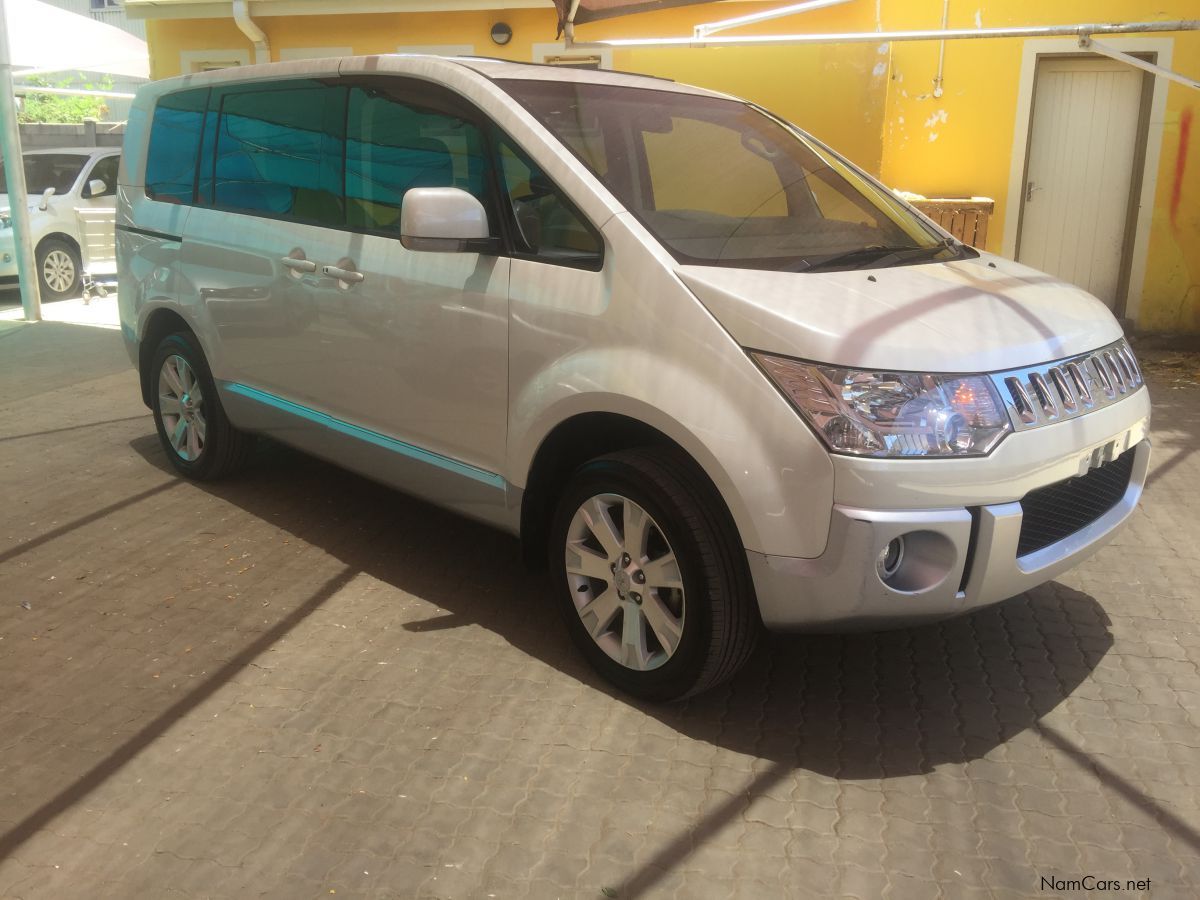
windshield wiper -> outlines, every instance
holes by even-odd
[[[902,259],[908,260],[926,257],[932,257],[945,250],[955,249],[956,243],[952,238],[947,238],[933,246],[909,248],[901,248],[893,250],[886,255],[873,261],[877,266],[886,266]]]
[[[875,245],[859,248],[819,260],[798,270],[820,270],[862,260],[858,268],[870,263],[885,266],[897,261],[935,256],[945,250],[952,249],[955,245],[953,239],[948,238],[932,246],[916,247],[894,247]]]

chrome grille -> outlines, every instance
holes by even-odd
[[[1015,430],[1021,431],[1067,420],[1113,404],[1143,386],[1142,376],[1134,356],[1126,341],[1122,339],[1103,348],[1071,358],[991,375],[992,381],[1004,401]]]

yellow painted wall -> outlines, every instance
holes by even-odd
[[[944,95],[931,97],[938,52],[937,42],[756,47],[728,47],[615,50],[614,68],[662,76],[747,97],[794,121],[894,186],[932,196],[990,195],[998,206],[989,230],[989,249],[1000,252],[1005,222],[1023,43],[1020,39],[946,42]],[[1200,331],[1200,92],[1172,84],[1163,119],[1150,125],[1163,131],[1153,209],[1146,272],[1136,324],[1143,331]],[[258,17],[270,40],[274,59],[283,48],[348,46],[357,54],[392,52],[399,45],[473,44],[477,54],[531,60],[534,43],[555,41],[555,22],[551,9],[447,13]],[[951,1],[950,27],[1050,24],[1200,17],[1200,0],[1159,0],[1151,10],[1140,0],[1006,0],[994,3]],[[742,33],[833,32],[939,27],[942,0],[855,0],[846,4],[742,29]],[[179,75],[181,50],[253,48],[229,19],[148,21],[152,77]],[[779,2],[714,4],[651,13],[581,26],[576,37],[689,36],[695,24],[783,5]],[[1200,79],[1200,33],[1172,34],[1174,69]],[[488,34],[496,21],[508,22],[515,36],[506,47],[495,46]],[[1183,121],[1193,116],[1189,141],[1180,154]]]
[[[997,200],[989,231],[989,249],[1000,253],[1006,218],[1019,212],[1006,209],[1024,40],[947,41],[942,98],[931,96],[938,57],[937,42],[897,42],[892,48],[882,145],[881,178],[890,185],[930,196],[985,195]],[[1174,83],[1168,89],[1165,115],[1149,127],[1163,131],[1153,208],[1141,212],[1150,216],[1150,239],[1136,327],[1145,331],[1200,331],[1200,121],[1192,121],[1190,137],[1182,152],[1182,176],[1177,178],[1183,118],[1200,118],[1200,92]],[[1003,3],[951,3],[949,26],[959,28],[1200,18],[1200,0],[1164,0],[1151,7],[1133,0],[1060,0],[1052,4],[1030,0],[1007,0]],[[936,27],[941,18],[942,0],[909,0],[884,4],[884,27],[891,30]],[[1172,69],[1200,80],[1200,31],[1166,35],[1147,35],[1173,39]],[[1173,222],[1170,211],[1174,194],[1179,193]]]
[[[882,150],[879,138],[886,96],[885,57],[874,44],[851,47],[817,47],[713,48],[699,53],[682,50],[627,50],[614,53],[614,68],[666,77],[747,97],[798,123],[872,171],[879,171]],[[282,48],[351,47],[356,54],[395,52],[396,46],[473,44],[476,54],[531,61],[533,44],[555,42],[555,17],[551,8],[450,13],[259,17],[255,20],[268,34],[274,60]],[[229,19],[151,20],[146,23],[153,79],[180,75],[180,51],[253,47]],[[771,2],[700,6],[704,12],[673,10],[598,23],[579,29],[580,41],[589,33],[611,37],[631,37],[649,34],[690,34],[694,24],[779,5]],[[806,16],[806,26],[824,30],[874,28],[873,4],[858,2],[837,9],[856,10],[855,16],[824,9]],[[489,38],[492,24],[502,20],[514,29],[510,44],[500,47]],[[857,7],[869,8],[870,16],[862,15]]]

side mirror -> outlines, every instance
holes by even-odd
[[[412,188],[404,194],[401,212],[401,244],[409,250],[440,252],[485,252],[494,249],[495,242],[490,238],[486,212],[478,199],[460,188]]]
[[[84,194],[85,199],[102,196],[108,192],[108,185],[102,179],[96,178],[90,180],[87,185]]]
[[[43,193],[39,205],[39,209],[43,211],[47,210],[50,198],[56,193],[56,189],[53,187],[47,187]]]

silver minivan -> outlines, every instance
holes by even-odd
[[[555,600],[585,657],[619,688],[650,699],[682,698],[728,678],[748,656],[763,625],[773,629],[870,629],[944,618],[1008,598],[1055,576],[1104,544],[1134,511],[1147,473],[1150,400],[1119,324],[1100,302],[1072,284],[962,245],[840,155],[793,125],[744,100],[648,77],[464,58],[383,56],[313,60],[211,72],[152,83],[140,89],[128,125],[119,184],[118,245],[122,331],[167,456],[184,476],[209,480],[238,469],[261,433],[522,537],[529,559],[549,564]]]

